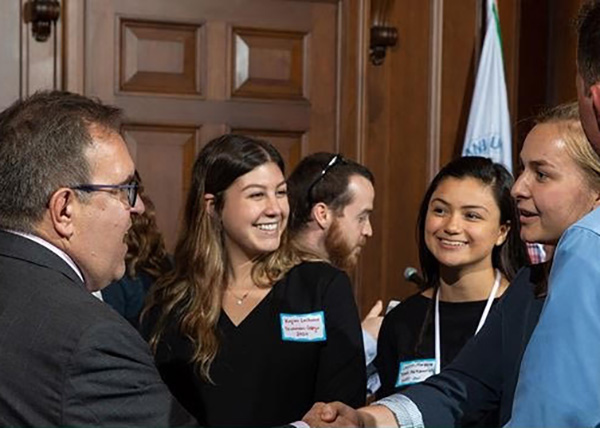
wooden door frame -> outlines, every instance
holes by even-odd
[[[338,90],[339,95],[338,99],[337,142],[338,152],[363,164],[365,163],[367,156],[368,128],[368,108],[367,96],[369,56],[370,10],[370,0],[339,0],[338,38],[338,72],[340,76]],[[361,257],[352,275],[352,282],[359,310],[368,304],[362,301],[366,293],[361,292],[363,285],[373,283],[369,279],[369,270],[364,270],[365,257]],[[381,239],[376,236],[373,244],[377,246],[382,244]]]
[[[366,155],[367,128],[366,91],[367,86],[369,22],[370,0],[330,0],[338,5],[338,17],[336,30],[338,59],[336,66],[338,78],[337,99],[335,134],[335,149],[346,156],[355,159],[359,162],[364,162]],[[62,86],[65,90],[84,94],[86,86],[85,77],[85,14],[86,2],[79,0],[63,0],[63,18],[63,45],[61,62],[63,67]],[[361,286],[360,262],[353,276],[355,291]],[[291,0],[295,1],[311,1],[309,0]]]
[[[366,111],[366,75],[368,67],[369,0],[333,0],[332,3],[337,3],[339,16],[337,32],[338,46],[338,61],[337,65],[338,81],[337,93],[339,92],[336,125],[336,148],[347,156],[362,161],[364,157],[364,149],[367,136],[366,129],[367,118]],[[63,66],[62,87],[66,90],[83,94],[85,90],[84,72],[85,58],[85,1],[77,0],[63,0],[63,49],[62,62]],[[311,1],[309,0],[292,0],[296,1]]]

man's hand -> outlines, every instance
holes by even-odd
[[[379,330],[380,330],[383,319],[381,315],[383,308],[383,302],[380,300],[378,300],[368,313],[363,320],[361,324],[362,329],[364,330],[376,340],[378,339]]]
[[[319,427],[363,427],[363,424],[357,411],[350,407],[340,402],[327,403],[329,404],[319,403],[314,404],[310,411],[304,416],[303,421],[310,425],[312,428]]]

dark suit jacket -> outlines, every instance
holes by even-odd
[[[453,362],[443,369],[441,373],[406,389],[402,393],[410,398],[422,412],[425,427],[443,427],[460,426],[460,421],[466,417],[470,420],[480,420],[487,412],[500,410],[500,422],[494,426],[503,426],[510,420],[514,396],[523,354],[539,318],[545,298],[536,296],[547,281],[547,266],[539,264],[522,268],[512,282],[499,303],[494,306],[484,326],[478,334],[468,341]]]
[[[147,345],[132,327],[115,312],[88,292],[73,270],[60,258],[42,246],[23,237],[0,231],[0,426],[162,426],[188,424],[194,422],[171,395],[159,376]]]

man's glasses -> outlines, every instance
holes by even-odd
[[[336,164],[343,163],[345,158],[340,154],[335,154],[328,163],[319,174],[309,187],[307,192],[309,201],[313,202],[312,193],[314,188],[325,176]]]
[[[79,190],[85,192],[107,191],[114,190],[118,190],[125,191],[127,195],[129,205],[133,207],[135,206],[137,199],[139,184],[136,180],[132,180],[132,181],[126,184],[113,185],[103,184],[83,184],[70,187],[74,190]]]

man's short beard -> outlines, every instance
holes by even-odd
[[[340,269],[348,271],[352,270],[355,267],[358,260],[358,254],[355,250],[355,247],[350,247],[342,229],[339,221],[337,217],[335,217],[329,229],[325,238],[325,249],[331,263],[332,264]]]

